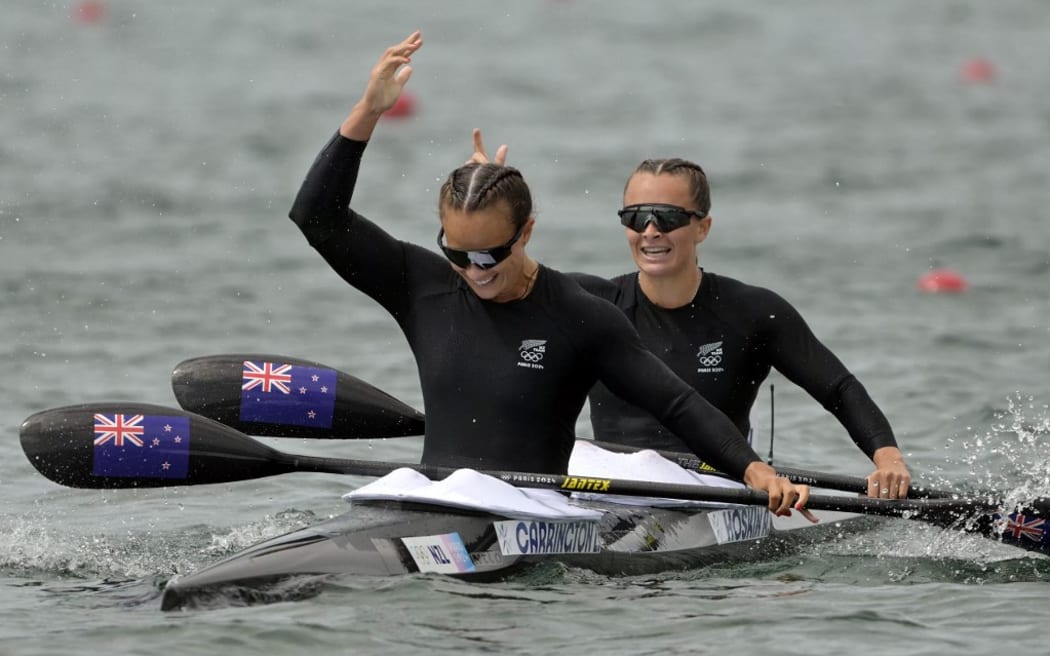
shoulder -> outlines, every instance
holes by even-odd
[[[605,322],[612,321],[616,324],[627,319],[607,295],[607,293],[614,293],[616,289],[610,281],[592,275],[575,273],[568,274],[544,266],[550,290],[556,300],[557,307],[560,312],[581,322],[590,323],[594,318]],[[593,290],[600,289],[602,294]]]
[[[592,362],[603,363],[642,348],[641,340],[635,328],[624,312],[610,301],[585,291],[572,277],[552,269],[546,269],[544,288],[547,296],[543,309],[565,337]]]
[[[585,273],[569,273],[565,274],[589,293],[609,301],[617,306],[624,307],[634,296],[634,289],[636,288],[637,272],[633,272],[609,279]]]
[[[727,277],[705,272],[704,276],[707,288],[702,301],[714,314],[743,334],[750,334],[765,340],[779,340],[789,335],[806,333],[808,329],[806,322],[794,306],[779,294],[767,288],[749,284]]]
[[[713,303],[724,305],[730,305],[739,310],[745,310],[754,315],[767,314],[771,311],[788,310],[794,311],[793,306],[782,296],[773,290],[763,287],[742,282],[734,278],[705,271],[704,275],[709,291],[709,297]]]
[[[709,308],[713,314],[742,333],[766,340],[777,340],[787,335],[806,330],[805,321],[794,307],[778,293],[764,287],[748,284],[732,278],[705,271],[701,302]]]
[[[620,278],[609,279],[594,275],[583,273],[574,272],[564,274],[582,287],[585,291],[615,303],[623,294],[620,282]]]
[[[590,274],[577,272],[567,272],[563,274],[572,280],[589,292],[594,293],[599,293],[613,286],[610,281],[602,277]]]

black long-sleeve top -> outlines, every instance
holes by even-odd
[[[882,446],[897,446],[889,422],[859,381],[825,345],[819,341],[797,310],[779,294],[704,270],[696,297],[688,305],[670,310],[652,304],[639,287],[637,271],[610,280],[585,274],[569,274],[587,290],[619,306],[639,332],[644,344],[686,382],[731,419],[743,434],[750,432],[749,416],[762,383],[773,367],[812,396],[841,422],[855,442],[869,458]],[[687,451],[683,442],[664,428],[649,412],[614,395],[607,386],[599,384],[590,393],[592,426],[597,439],[668,450]]]

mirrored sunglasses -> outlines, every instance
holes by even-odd
[[[525,225],[522,225],[511,239],[501,246],[480,250],[461,250],[450,248],[443,243],[444,229],[440,229],[437,238],[437,244],[448,260],[457,266],[466,269],[472,264],[482,269],[493,268],[506,259],[511,255],[513,245],[521,238]]]

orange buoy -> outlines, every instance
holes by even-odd
[[[936,268],[922,275],[918,280],[916,286],[919,291],[930,293],[958,293],[966,291],[969,287],[968,282],[957,272],[948,268]]]
[[[989,60],[981,58],[973,58],[963,63],[959,73],[962,81],[969,83],[989,83],[994,81],[997,75],[995,67]]]
[[[394,105],[384,113],[384,116],[390,118],[405,118],[415,114],[417,105],[415,97],[410,94],[406,91],[402,91]]]

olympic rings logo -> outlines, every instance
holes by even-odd
[[[698,359],[700,364],[706,367],[712,367],[718,365],[721,361],[721,356],[703,356]]]
[[[520,354],[521,359],[527,362],[538,362],[542,359],[544,354],[539,352],[531,351],[522,351],[518,354]]]

